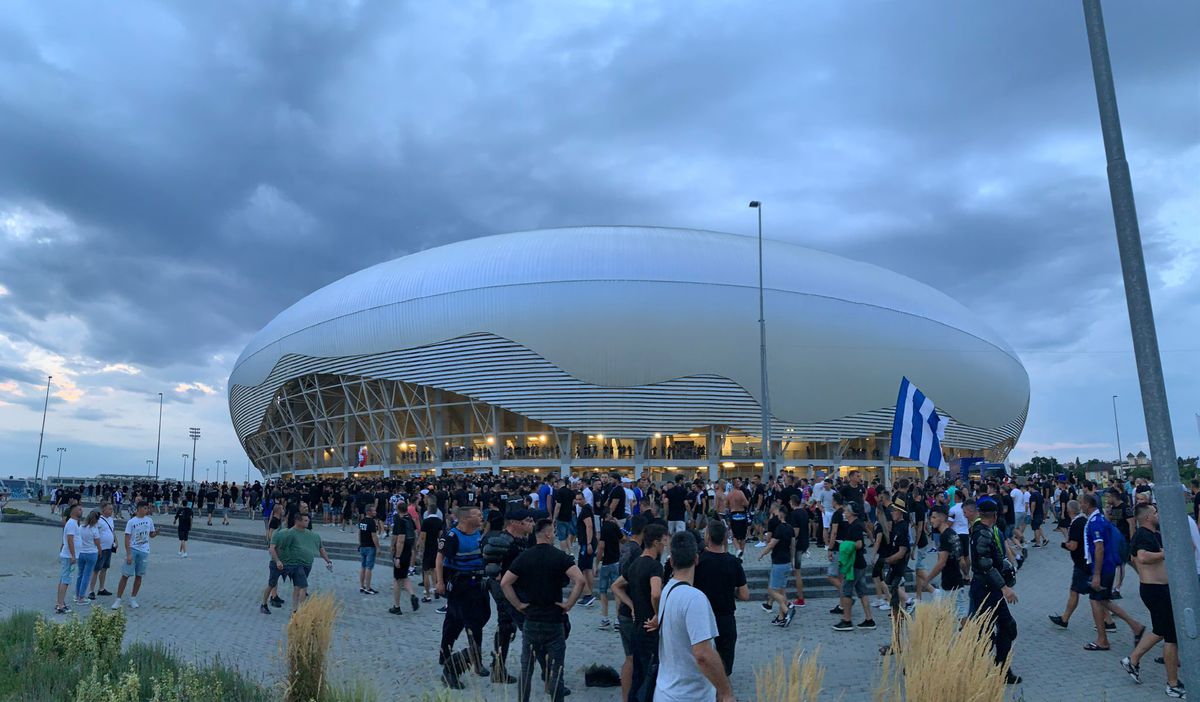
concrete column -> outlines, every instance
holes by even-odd
[[[706,449],[706,454],[708,461],[708,480],[715,481],[719,479],[720,461],[720,455],[724,437],[722,433],[718,431],[716,427],[710,425],[707,430]]]
[[[565,478],[569,476],[571,472],[572,451],[574,438],[574,433],[567,431],[561,431],[555,430],[555,436],[560,448],[560,476]]]
[[[648,439],[635,439],[634,474],[634,479],[639,480],[642,476],[644,470],[645,458],[648,443]]]

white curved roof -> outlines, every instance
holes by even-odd
[[[601,386],[631,387],[702,375],[727,377],[757,397],[759,385],[757,310],[757,240],[751,237],[697,230],[642,227],[581,227],[523,232],[466,240],[378,264],[328,285],[288,308],[255,335],[234,366],[229,389],[261,385],[283,357],[338,358],[389,353],[477,333],[492,334],[526,347],[579,380]],[[779,241],[764,241],[766,310],[772,414],[791,423],[821,422],[893,405],[901,376],[907,376],[961,424],[995,429],[1023,416],[1028,402],[1028,377],[1012,349],[966,308],[935,289],[885,269]]]

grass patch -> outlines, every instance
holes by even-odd
[[[3,510],[3,514],[7,516],[14,516],[29,517],[34,515],[27,511],[22,510],[10,507],[4,507]]]
[[[278,699],[278,695],[242,675],[238,670],[217,660],[199,667],[184,663],[163,645],[133,644],[123,651],[119,648],[124,632],[124,620],[118,613],[108,614],[97,607],[87,619],[72,618],[59,623],[47,621],[38,613],[23,611],[0,621],[0,700],[15,702],[75,702],[79,700],[154,700],[164,702],[189,702],[214,699],[251,702],[269,702]]]

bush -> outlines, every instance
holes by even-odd
[[[333,625],[340,609],[331,594],[323,593],[307,599],[292,616],[287,626],[285,655],[288,667],[288,675],[285,696],[286,702],[306,702],[322,699],[327,684],[326,663],[333,632]]]
[[[36,620],[34,626],[35,637],[34,648],[39,655],[57,658],[69,664],[81,664],[87,662],[107,668],[120,653],[126,624],[123,611],[107,611],[101,607],[93,607],[87,619],[81,620],[76,616],[62,623],[54,623],[40,617]]]

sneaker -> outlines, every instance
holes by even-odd
[[[1117,627],[1115,622],[1105,623],[1104,627],[1106,632],[1116,631]],[[1093,624],[1094,631],[1096,628]]]
[[[1183,683],[1181,682],[1175,685],[1168,684],[1166,688],[1166,697],[1185,699],[1186,697],[1186,691]]]
[[[782,627],[786,626],[785,619],[778,616],[775,616],[770,623],[773,626]]]
[[[841,620],[836,624],[832,626],[832,630],[839,631],[848,632],[854,630],[853,624],[849,621],[845,620]]]
[[[1140,673],[1140,666],[1133,665],[1130,657],[1127,656],[1122,658],[1120,662],[1129,676],[1133,679],[1136,684],[1141,684]]]
[[[793,600],[791,604],[797,607],[801,607],[802,608],[806,606],[805,598],[799,597]]]
[[[1051,615],[1047,618],[1054,624],[1062,629],[1068,629],[1068,622],[1059,615]]]
[[[595,605],[596,599],[594,595],[589,594],[582,597],[578,604],[584,607],[591,607]]]
[[[429,595],[425,595],[421,598],[421,602],[426,603],[430,603],[433,601],[431,597]]]
[[[415,594],[410,596],[410,601],[411,607],[414,612],[418,610],[420,601],[418,597]]]
[[[765,612],[771,612],[773,609],[771,602],[760,602],[761,609]]]
[[[54,612],[56,614],[66,614],[71,612],[70,608],[65,604],[61,606],[56,606]]]
[[[793,619],[795,615],[795,608],[789,608],[786,615],[784,619],[783,627],[789,626]]]
[[[120,598],[116,598],[111,606],[111,610],[116,610],[120,609],[121,604],[121,600]]]
[[[738,551],[737,557],[739,561],[742,561],[744,557],[744,549]]]
[[[360,594],[369,594],[368,590],[367,589],[360,586],[359,590]]]
[[[129,603],[130,608],[135,609],[139,608],[139,604],[137,603],[136,599],[130,598]]]
[[[389,614],[400,615],[403,613],[402,608],[398,606],[394,606],[388,609]]]
[[[259,611],[263,614],[267,614],[267,615],[271,614],[270,608],[266,603],[260,605]]]
[[[857,625],[857,628],[863,630],[872,630],[876,629],[876,622],[872,619],[867,619]]]
[[[96,598],[96,593],[92,592],[87,594],[87,598],[94,601]]]
[[[611,628],[611,621],[608,619],[602,619],[599,624],[598,628],[602,630],[606,630]]]
[[[189,558],[189,554],[186,552],[185,551],[182,555],[182,558],[186,559]]]
[[[1123,598],[1119,590],[1113,589],[1111,599],[1114,600],[1119,600]]]
[[[374,595],[380,594],[378,593],[380,592],[373,588],[366,588],[367,594]]]
[[[439,607],[435,610],[440,614],[446,614],[448,610],[448,609],[447,605],[443,605]]]
[[[908,608],[910,608],[914,606],[916,601],[914,597],[909,597],[904,605]]]
[[[891,610],[890,604],[886,602],[883,602],[876,608],[883,612],[887,612]]]
[[[280,608],[283,606],[284,602],[281,598],[277,597],[273,597],[270,601],[271,606],[278,608]]]
[[[843,614],[844,612],[840,604],[838,604],[828,612],[831,614]]]
[[[99,596],[112,596],[113,594],[112,592],[105,590],[107,589],[102,589],[95,593]]]
[[[434,595],[434,599],[437,600],[441,599],[441,595],[440,594],[435,592]]]
[[[767,543],[762,541],[757,541],[759,542],[755,543],[755,547],[761,549],[766,547]]]
[[[76,598],[74,602],[75,606],[79,607],[84,606],[89,606],[93,603],[91,601],[85,598]]]

